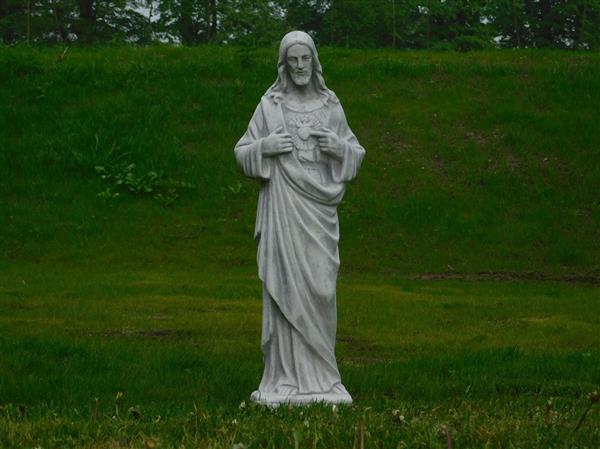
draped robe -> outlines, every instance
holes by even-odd
[[[286,128],[281,104],[275,96],[265,95],[257,107],[246,132],[235,147],[236,160],[246,176],[263,180],[259,196],[255,233],[258,250],[257,256],[259,276],[263,283],[263,320],[261,346],[265,357],[265,368],[259,390],[252,394],[252,400],[268,404],[312,402],[316,400],[330,402],[351,402],[351,397],[342,385],[335,357],[336,321],[336,282],[339,265],[338,243],[339,231],[337,208],[345,192],[345,183],[357,176],[365,152],[350,129],[339,101],[334,97],[324,101],[329,116],[325,126],[335,132],[342,142],[343,156],[339,161],[321,153],[330,175],[327,182],[318,182],[306,172],[294,151],[272,157],[262,157],[261,148],[263,139],[280,127]]]

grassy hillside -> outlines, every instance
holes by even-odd
[[[600,54],[526,51],[464,54],[341,50],[323,49],[321,56],[326,82],[340,97],[350,124],[367,152],[360,178],[351,185],[340,209],[342,273],[398,274],[496,271],[597,276],[600,257],[600,132]],[[190,48],[150,48],[46,49],[0,48],[0,264],[8,266],[44,263],[64,265],[182,266],[194,270],[255,269],[255,249],[252,239],[258,184],[241,176],[233,158],[233,146],[244,131],[259,98],[275,77],[276,51],[208,47]],[[119,178],[141,192],[133,193],[118,183]]]
[[[261,377],[260,294],[252,235],[259,184],[240,176],[232,150],[275,72],[275,51],[209,47],[193,48],[148,48],[46,49],[0,48],[0,447],[89,448],[363,448],[447,447],[474,448],[595,448],[600,446],[599,405],[600,356],[598,284],[521,281],[530,277],[598,279],[600,264],[600,108],[600,55],[556,52],[414,53],[323,49],[322,58],[327,84],[339,94],[351,126],[368,152],[361,172],[340,208],[342,276],[338,286],[338,323],[337,355],[344,382],[356,400],[354,406],[265,409],[245,402]],[[485,282],[433,281],[454,276]]]

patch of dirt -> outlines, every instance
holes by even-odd
[[[479,145],[482,146],[486,144],[489,138],[485,136],[480,133],[474,131],[470,131],[465,133],[465,140],[468,140],[473,141]]]
[[[431,166],[434,171],[441,177],[442,177],[445,183],[447,183],[449,179],[448,175],[443,158],[438,154],[434,154],[433,159],[431,161]]]
[[[347,365],[360,367],[373,364],[382,363],[389,361],[390,360],[378,357],[368,357],[363,356],[363,357],[337,357],[338,363]]]
[[[168,239],[179,240],[191,240],[198,239],[202,234],[206,226],[202,223],[197,224],[177,224],[166,227],[165,237]]]
[[[548,321],[552,318],[548,317],[528,317],[526,318],[521,318],[521,321],[526,322],[536,323],[540,323]]]
[[[146,317],[146,319],[151,320],[167,320],[172,318],[172,316],[168,315],[154,315]]]
[[[500,131],[494,129],[487,133],[483,133],[476,131],[466,131],[464,135],[464,140],[475,142],[478,146],[483,147],[487,146],[491,142],[496,142],[501,136]]]
[[[364,352],[372,350],[372,345],[357,339],[356,337],[348,335],[338,335],[336,339],[336,343],[342,343],[346,344],[353,350],[359,352]]]
[[[191,335],[191,331],[179,329],[145,329],[141,330],[123,329],[118,330],[111,330],[99,333],[98,335],[105,337],[118,337],[141,338],[177,338],[186,337]]]
[[[198,307],[194,306],[185,308],[186,310],[199,313],[215,313],[230,312],[238,310],[234,306],[228,305],[223,305],[219,306],[210,306]]]
[[[553,281],[579,283],[600,284],[600,270],[594,272],[563,274],[565,275],[534,272],[527,272],[523,273],[513,272],[488,272],[466,273],[424,273],[411,276],[412,279],[421,280],[450,280],[473,281],[495,280],[502,281]]]
[[[30,310],[35,308],[38,306],[31,305],[31,304],[17,303],[7,303],[3,305],[3,306],[8,309],[17,310]]]
[[[492,326],[499,327],[504,327],[511,326],[514,324],[514,320],[511,318],[496,318],[492,320],[488,320],[488,321]]]
[[[520,164],[520,160],[517,155],[513,152],[509,150],[506,157],[508,165],[511,170],[516,170],[518,169]]]
[[[345,364],[357,366],[361,366],[373,363],[376,363],[386,361],[383,358],[374,356],[377,352],[372,344],[362,341],[353,336],[341,334],[337,336],[336,341],[337,344],[343,344],[348,346],[352,352],[356,354],[344,357],[338,357],[338,361]]]

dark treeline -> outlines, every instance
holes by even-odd
[[[0,36],[5,45],[19,42],[40,43],[73,42],[81,43],[124,42],[143,44],[154,42],[170,42],[188,45],[211,43],[261,46],[274,44],[288,29],[308,30],[320,44],[355,47],[452,48],[464,50],[493,47],[547,47],[581,49],[600,49],[600,0],[257,0],[0,0]]]

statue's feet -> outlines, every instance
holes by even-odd
[[[264,405],[275,407],[283,404],[292,405],[305,405],[317,403],[332,404],[352,404],[352,398],[342,384],[338,384],[328,392],[310,393],[304,393],[292,392],[284,394],[277,392],[266,392],[257,390],[252,393],[250,399],[254,402]]]

